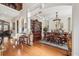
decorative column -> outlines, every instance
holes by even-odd
[[[31,28],[31,18],[30,20],[31,16],[31,12],[30,14],[29,10],[28,8],[28,15],[27,13],[28,17],[28,30],[29,40],[28,41],[29,45],[31,45],[32,47],[33,43],[33,36]]]
[[[70,27],[71,29],[70,24],[71,24],[70,21],[71,20],[69,16],[68,18],[68,31],[70,34]]]
[[[25,3],[23,3],[23,11],[24,23],[24,33],[26,33],[26,36],[28,31],[27,32],[27,27],[28,23],[27,25],[28,21],[28,16],[27,12],[28,14],[27,8]]]
[[[44,26],[44,20],[42,23],[42,31],[41,36],[42,34],[42,39],[40,40],[43,40],[44,34],[44,30],[43,32]],[[45,19],[43,18],[42,18],[43,20]]]
[[[41,22],[43,23],[42,24],[42,34],[41,32],[42,37],[41,40],[43,40],[44,34],[44,30],[43,32],[44,26],[44,25],[46,22],[45,17],[45,16],[41,19],[43,20],[45,20]],[[43,2],[41,5],[42,9],[41,9],[42,11],[45,7],[45,4]],[[44,21],[45,21],[45,22],[44,24]]]
[[[30,34],[31,30],[31,21],[30,17],[31,15],[28,9],[28,16],[27,14],[28,18],[28,34]]]

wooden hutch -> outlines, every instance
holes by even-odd
[[[42,23],[40,22],[36,19],[37,20],[31,20],[31,28],[33,35],[33,40],[36,41],[41,40],[42,27]]]

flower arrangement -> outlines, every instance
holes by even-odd
[[[49,28],[45,27],[43,29],[44,33],[47,33],[48,29]]]

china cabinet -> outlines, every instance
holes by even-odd
[[[41,40],[41,36],[42,28],[42,23],[40,22],[36,19],[37,20],[31,20],[31,28],[33,35],[33,39],[34,41]]]

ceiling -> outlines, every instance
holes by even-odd
[[[19,15],[20,12],[14,9],[8,7],[4,5],[0,4],[0,19],[3,20],[8,21],[8,22],[15,17]]]
[[[41,9],[42,8],[46,9],[47,8],[59,6],[71,6],[73,4],[69,3],[26,3],[29,7],[30,11],[34,11],[35,9],[40,8]]]
[[[28,8],[31,13],[31,17],[39,17],[40,18],[45,16],[47,18],[45,19],[50,19],[55,18],[55,13],[58,12],[59,16],[59,17],[63,17],[67,16],[72,15],[72,4],[66,3],[23,3],[23,9],[24,7],[27,11]],[[14,9],[8,7],[4,5],[0,4],[0,19],[2,20],[9,21],[20,14],[20,11],[18,11]],[[41,12],[40,13],[40,11],[41,11]]]
[[[31,7],[31,18],[34,18],[32,19],[37,18],[41,18],[42,20],[43,17],[48,20],[50,19],[54,19],[56,15],[56,12],[58,12],[59,17],[62,18],[67,17],[71,17],[72,15],[72,4],[68,4],[64,3],[66,4],[60,3],[62,4],[58,3],[45,3],[44,5],[42,4],[39,5],[38,3],[36,6],[38,8],[33,9],[35,8],[32,9]],[[41,9],[40,7],[41,5]]]

